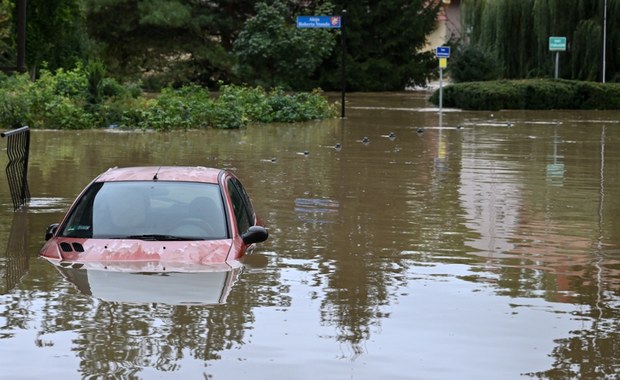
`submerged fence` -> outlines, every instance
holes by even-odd
[[[7,153],[9,160],[6,170],[14,210],[18,209],[31,199],[27,179],[28,165],[30,142],[30,130],[28,126],[24,126],[16,129],[1,133],[1,138],[7,138]]]

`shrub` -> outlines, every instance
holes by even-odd
[[[196,85],[189,85],[178,89],[164,88],[159,95],[152,98],[143,96],[137,84],[123,85],[110,78],[105,78],[103,65],[91,62],[86,68],[80,66],[68,71],[60,69],[55,73],[42,69],[40,79],[33,83],[24,73],[0,79],[0,123],[14,127],[25,125],[35,128],[78,129],[114,126],[121,128],[167,130],[210,127],[221,128],[240,128],[251,122],[270,122],[275,121],[290,122],[332,117],[336,111],[318,91],[288,95],[278,88],[268,93],[260,87],[221,86],[220,93],[214,100],[208,90]]]
[[[448,68],[448,72],[451,79],[455,82],[488,81],[497,79],[500,74],[500,69],[497,63],[497,59],[494,59],[491,54],[484,51],[477,47],[470,45],[457,49]]]
[[[620,84],[610,83],[604,84],[592,82],[544,79],[533,79],[531,80],[475,82],[459,83],[447,86],[443,89],[443,105],[447,107],[475,110],[523,109],[620,109]],[[438,89],[428,99],[434,104],[438,104]]]

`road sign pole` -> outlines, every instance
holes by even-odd
[[[603,22],[602,45],[602,70],[601,74],[602,83],[606,83],[606,51],[607,29],[607,0],[604,0],[603,15]]]
[[[443,68],[440,67],[439,72],[439,111],[441,117],[443,105]]]
[[[559,53],[565,51],[566,51],[567,45],[566,37],[551,36],[549,39],[549,51],[556,53],[555,60],[555,76],[554,74],[555,79],[559,79]]]
[[[346,11],[344,8],[340,16],[331,15],[331,16],[318,15],[312,16],[297,16],[296,21],[296,27],[300,29],[314,29],[318,28],[323,29],[341,29],[341,79],[342,83],[341,88],[341,118],[345,117],[346,70],[345,66],[346,62],[346,35],[344,27],[344,20],[346,15]]]
[[[346,90],[346,68],[345,64],[346,60],[346,43],[345,26],[345,22],[346,10],[344,9],[342,10],[341,21],[341,70],[342,68],[341,75],[341,118],[345,118],[345,112]]]

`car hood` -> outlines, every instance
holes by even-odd
[[[151,263],[150,266],[157,265],[161,271],[169,271],[173,269],[205,265],[221,264],[226,262],[232,245],[232,239],[217,240],[185,241],[149,241],[130,239],[81,239],[56,237],[46,242],[39,254],[51,261],[74,262],[86,264],[90,267],[96,267],[100,265],[106,266],[118,263]],[[158,268],[151,268],[154,272]]]

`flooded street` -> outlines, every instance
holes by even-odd
[[[13,213],[5,174],[0,175],[0,379],[79,378],[340,379],[616,379],[620,374],[620,114],[616,111],[515,111],[477,112],[446,110],[441,118],[426,100],[427,93],[348,94],[347,118],[295,124],[256,125],[240,130],[210,130],[166,133],[103,131],[32,131],[29,182],[32,199],[25,212]],[[225,271],[190,274],[148,275],[66,268],[61,270],[38,258],[47,225],[58,221],[75,197],[95,176],[111,166],[160,165],[205,165],[227,168],[239,176],[271,234],[247,259]],[[0,167],[6,167],[6,141],[0,140]]]

